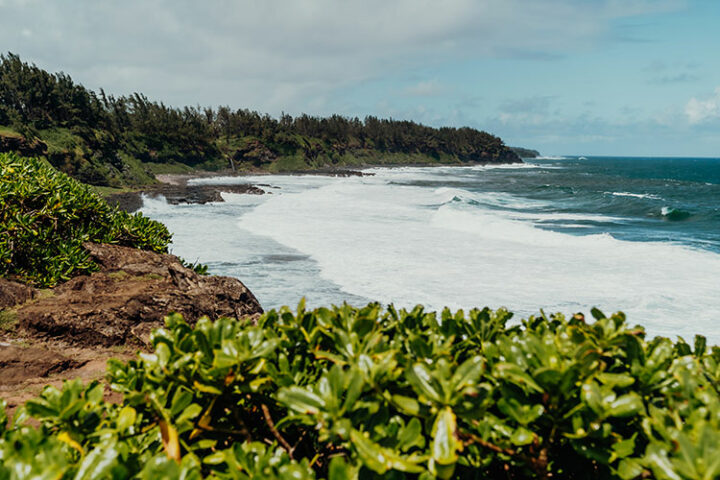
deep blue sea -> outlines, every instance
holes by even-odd
[[[607,312],[623,310],[632,322],[646,325],[651,334],[689,337],[701,332],[720,344],[720,159],[682,158],[566,157],[527,160],[523,165],[480,167],[414,167],[368,169],[372,176],[345,178],[314,176],[271,176],[201,179],[197,183],[252,183],[265,185],[268,196],[224,195],[225,203],[171,206],[160,199],[146,199],[144,213],[166,223],[175,234],[173,250],[179,255],[209,264],[211,272],[239,277],[255,293],[265,308],[293,305],[304,295],[311,306],[347,302],[358,304],[372,300],[408,307],[421,302],[431,308],[508,307],[519,318],[544,311],[570,314],[596,306]]]
[[[563,159],[527,160],[538,167],[505,178],[506,186],[502,187],[503,171],[494,171],[469,189],[487,191],[492,189],[528,199],[528,204],[538,202],[536,212],[570,213],[608,216],[607,222],[595,218],[589,221],[569,222],[565,219],[545,222],[544,227],[579,234],[607,232],[619,240],[675,242],[720,253],[720,160],[701,158],[583,157],[571,157]],[[583,225],[583,232],[575,231],[576,225]]]

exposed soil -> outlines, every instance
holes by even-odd
[[[16,305],[24,303],[33,298],[36,294],[35,290],[25,285],[7,280],[3,278],[0,278],[0,309],[12,307]]]

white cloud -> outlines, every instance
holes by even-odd
[[[720,87],[716,87],[714,94],[706,98],[700,99],[694,97],[689,100],[685,108],[685,113],[688,119],[691,124],[700,124],[712,120],[720,119]]]
[[[177,105],[192,103],[247,106],[277,113],[308,108],[310,99],[372,79],[419,67],[433,67],[452,60],[492,57],[552,58],[588,48],[605,38],[612,20],[679,7],[677,0],[595,0],[587,3],[574,0],[339,0],[219,0],[211,2],[184,0],[155,0],[44,2],[36,0],[0,0],[0,46],[51,70],[63,70],[89,86],[121,94],[138,91]],[[432,85],[418,85],[417,93],[430,92]],[[22,36],[23,27],[32,31],[32,36]]]

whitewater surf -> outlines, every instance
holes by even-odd
[[[576,161],[569,158],[538,160],[522,165],[474,167],[383,168],[370,170],[373,176],[346,178],[314,176],[286,176],[197,179],[196,183],[250,182],[265,183],[271,195],[257,196],[225,194],[226,203],[170,206],[160,199],[145,199],[145,213],[166,223],[175,234],[174,252],[208,264],[213,273],[232,275],[243,280],[267,308],[296,304],[303,295],[311,306],[374,300],[408,308],[420,302],[430,308],[506,307],[521,317],[540,312],[587,313],[595,306],[608,312],[620,310],[655,334],[670,336],[702,333],[719,342],[713,323],[720,312],[720,301],[715,293],[720,282],[720,184],[720,161],[702,162],[703,172],[690,172],[673,163],[650,166],[650,159],[591,159]]]

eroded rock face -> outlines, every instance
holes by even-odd
[[[53,374],[76,368],[84,363],[68,357],[60,353],[43,348],[30,347],[9,346],[0,346],[0,387],[18,384],[29,378],[39,377],[44,378]]]
[[[10,281],[0,277],[0,309],[9,308],[22,304],[33,298],[35,294],[34,289],[22,284]]]
[[[19,325],[29,332],[49,337],[60,337],[73,344],[113,346],[117,345],[146,343],[152,329],[162,326],[164,316],[171,312],[181,313],[190,323],[205,315],[213,319],[225,316],[239,318],[260,315],[262,309],[253,294],[238,280],[230,277],[202,276],[182,266],[177,257],[124,247],[89,243],[84,246],[101,268],[100,272],[77,277],[55,288],[52,295],[24,305],[17,310]]]

